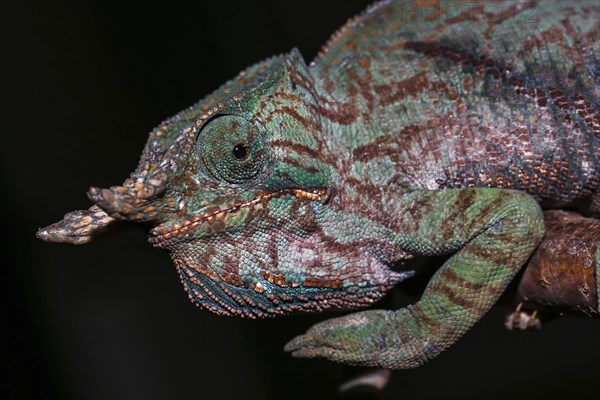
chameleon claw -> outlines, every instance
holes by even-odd
[[[508,315],[505,319],[505,327],[509,330],[526,330],[541,329],[541,320],[538,314],[538,309],[531,312],[522,309],[524,303],[520,302],[517,306],[513,312]]]
[[[284,347],[284,351],[290,353],[293,357],[304,358],[314,356],[311,352],[308,351],[311,345],[311,340],[309,335],[300,335],[289,341]]]
[[[308,333],[296,337],[289,342],[284,347],[284,351],[291,353],[292,356],[296,358],[316,358],[323,357],[328,358],[334,354],[337,350],[331,347],[322,345],[317,341],[315,336]]]
[[[335,326],[331,326],[331,321],[335,321],[335,319],[322,322],[311,327],[305,334],[297,336],[284,346],[284,351],[291,353],[292,356],[298,358],[315,358],[320,357],[331,358],[335,353],[340,351],[339,346],[336,346],[336,340],[335,336],[336,330]]]

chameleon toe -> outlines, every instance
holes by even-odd
[[[291,353],[292,356],[298,358],[314,358],[321,357],[330,358],[337,350],[331,347],[322,345],[315,337],[309,334],[304,334],[293,339],[284,346],[284,351]]]
[[[290,353],[295,357],[307,357],[304,355],[307,345],[310,345],[310,336],[306,335],[301,335],[297,336],[288,342],[284,347],[284,351]]]

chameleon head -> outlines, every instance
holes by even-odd
[[[115,220],[144,221],[152,223],[149,240],[153,245],[170,251],[186,290],[194,303],[215,313],[251,317],[261,317],[286,313],[297,310],[319,310],[329,308],[355,308],[373,303],[401,278],[376,259],[368,257],[355,243],[337,238],[336,215],[329,205],[339,179],[323,136],[325,130],[320,117],[318,96],[314,80],[298,52],[294,50],[291,54],[272,58],[251,67],[200,102],[163,123],[151,133],[138,168],[122,186],[105,189],[90,188],[89,198]]]

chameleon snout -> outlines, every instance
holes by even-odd
[[[89,187],[88,196],[94,205],[87,210],[78,210],[67,213],[60,221],[38,230],[36,236],[43,241],[79,244],[87,243],[96,237],[114,232],[124,228],[124,221],[139,222],[156,221],[166,215],[171,215],[183,208],[182,203],[172,198],[165,196],[165,180],[154,177],[145,181],[128,179],[123,186],[114,186],[108,189]]]
[[[114,186],[108,189],[104,188],[90,187],[88,191],[88,196],[90,200],[112,217],[119,220],[138,222],[156,221],[160,220],[163,214],[169,214],[179,211],[180,207],[179,203],[173,198],[164,196],[165,191],[164,186],[157,186],[148,181],[141,183],[134,183],[127,181],[124,186]]]

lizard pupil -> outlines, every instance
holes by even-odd
[[[247,158],[249,151],[248,145],[244,143],[240,143],[236,145],[235,145],[232,152],[233,156],[238,160],[243,160]]]

